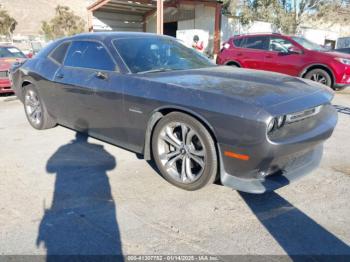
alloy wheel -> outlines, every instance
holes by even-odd
[[[40,101],[36,92],[32,90],[28,90],[26,93],[25,98],[25,107],[28,118],[31,123],[37,126],[38,126],[41,124],[42,120],[42,109]]]
[[[179,182],[188,184],[198,180],[202,175],[206,166],[206,151],[202,140],[197,132],[193,128],[186,124],[179,122],[171,122],[163,127],[157,140],[159,158],[161,163],[169,175],[174,179]]]
[[[327,78],[321,73],[315,73],[311,76],[310,80],[326,85],[328,84]]]

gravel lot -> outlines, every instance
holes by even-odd
[[[118,253],[129,254],[255,254],[259,255],[332,254],[350,254],[350,160],[350,89],[335,94],[334,103],[339,108],[339,122],[334,134],[325,146],[325,155],[320,168],[308,176],[273,193],[262,195],[244,194],[219,185],[212,185],[193,193],[175,188],[162,179],[146,161],[140,160],[132,153],[91,138],[85,141],[70,130],[60,127],[44,131],[37,131],[30,127],[25,117],[22,105],[13,97],[0,97],[0,254],[114,254]]]

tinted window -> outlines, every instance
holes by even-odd
[[[67,66],[96,69],[100,70],[115,71],[115,65],[112,59],[107,51],[101,44],[96,42],[82,41],[73,41],[70,47],[64,64]]]
[[[282,38],[272,37],[269,42],[269,51],[282,52],[287,53],[290,47],[294,46],[293,45],[290,41],[287,40]]]
[[[205,57],[194,50],[185,46],[179,42],[170,38],[158,37],[138,37],[140,38],[121,39],[115,40],[114,44],[124,61],[133,73],[138,73],[150,71],[157,71],[180,70],[200,68],[214,66],[216,66]]]
[[[267,50],[267,37],[262,37],[258,36],[260,37],[247,37],[243,39],[240,47],[245,48],[256,49]]]
[[[0,58],[26,58],[26,56],[18,49],[14,47],[0,47]]]
[[[59,46],[51,52],[50,57],[57,62],[61,64],[62,64],[64,59],[65,55],[70,43],[69,42],[65,42],[67,43],[64,43]]]
[[[326,51],[328,50],[324,48],[319,45],[308,40],[302,37],[292,37],[292,39],[298,43],[300,45],[309,50],[320,51]]]
[[[243,38],[238,38],[240,39],[234,39],[233,42],[236,47],[241,47]]]

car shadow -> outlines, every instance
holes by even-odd
[[[116,168],[116,161],[114,157],[106,151],[102,145],[94,144],[88,142],[88,137],[80,133],[76,133],[76,138],[69,143],[60,147],[49,159],[46,168],[48,173],[55,175],[55,186],[51,205],[45,212],[40,224],[36,243],[37,246],[42,245],[47,249],[47,261],[57,260],[56,255],[116,255],[113,260],[122,260],[122,248],[119,230],[116,215],[116,205],[111,193],[111,189],[106,171]]]
[[[345,115],[350,115],[350,107],[343,106],[339,105],[334,105],[334,106],[338,112],[338,113],[347,114]]]
[[[291,258],[311,259],[314,261],[325,261],[332,258],[326,256],[337,256],[337,261],[350,257],[350,247],[345,243],[324,228],[315,221],[275,192],[271,192],[260,195],[251,194],[240,192],[239,194],[249,207],[260,222]]]

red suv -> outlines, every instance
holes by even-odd
[[[278,72],[294,76],[306,78],[323,84],[338,90],[350,85],[350,54],[332,52],[302,37],[296,36],[288,36],[277,34],[256,34],[254,35],[244,35],[234,36],[224,43],[220,53],[217,58],[217,63],[221,64],[254,69]]]

